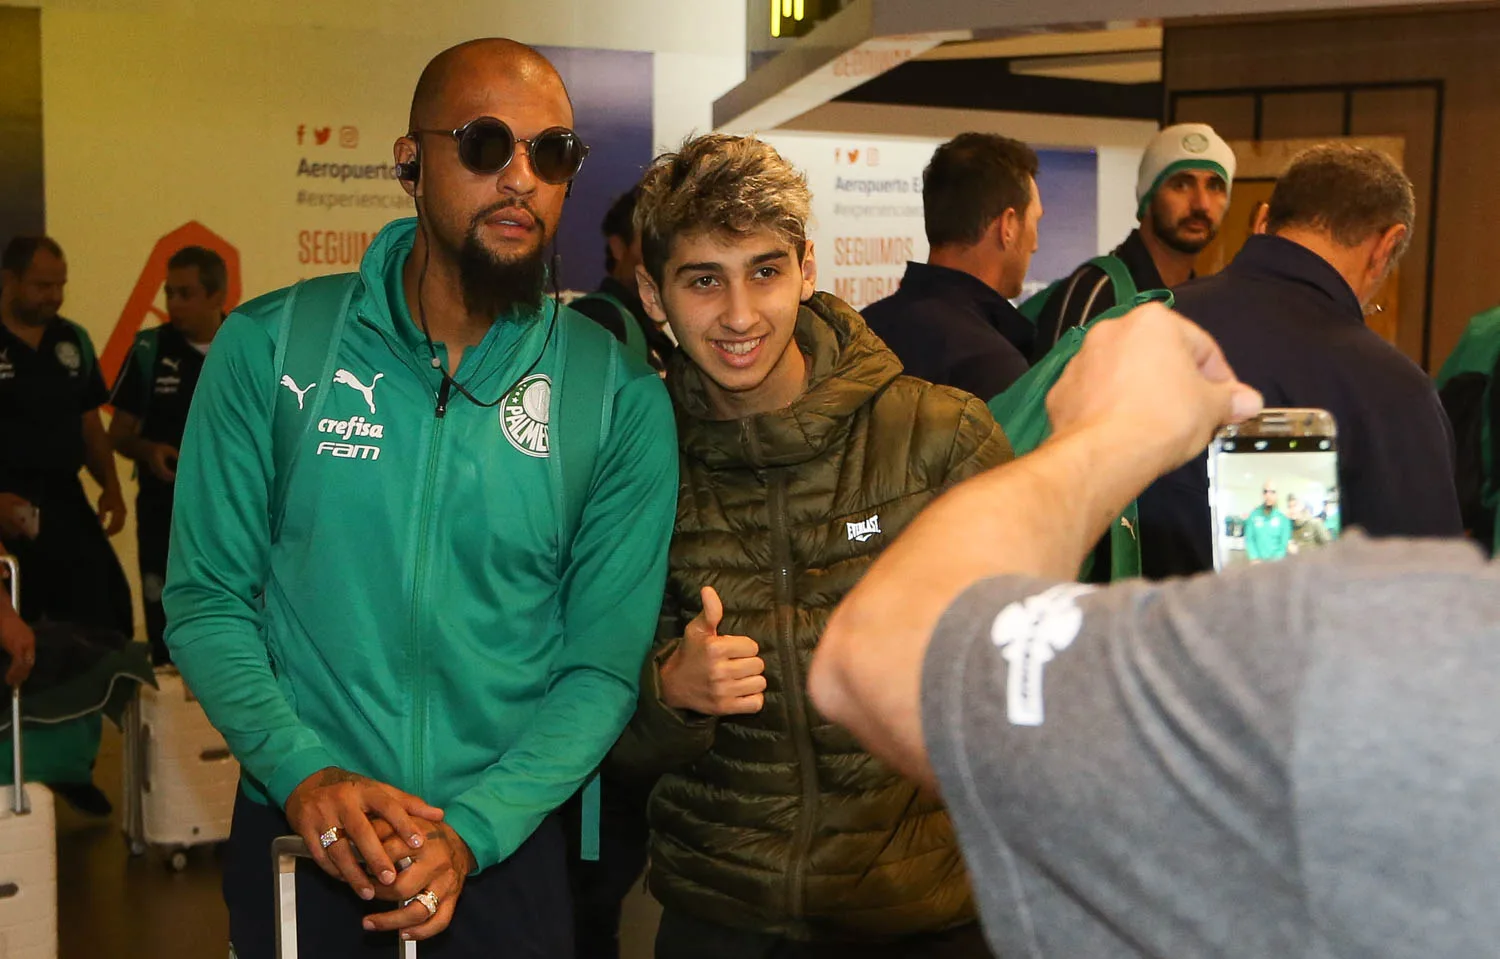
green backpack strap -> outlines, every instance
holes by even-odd
[[[1066,280],[1057,280],[1025,300],[1018,306],[1018,311],[1027,319],[1035,325],[1051,299],[1064,284]]]
[[[617,369],[616,354],[621,344],[611,335],[605,334],[598,349],[581,336],[576,348],[570,348],[569,323],[559,316],[558,348],[562,358],[552,390],[549,417],[549,449],[556,454],[549,456],[559,528],[559,569],[566,569],[589,497],[600,453],[611,426]],[[591,862],[599,859],[601,788],[598,770],[588,778],[582,791],[581,844],[580,858]],[[633,317],[621,305],[629,328],[639,329]]]
[[[272,543],[278,540],[285,511],[287,487],[306,433],[317,420],[337,362],[338,347],[351,303],[362,282],[358,273],[309,278],[294,285],[285,298],[274,356],[276,380],[272,430],[273,475],[269,506]]]
[[[1141,577],[1143,567],[1141,549],[1138,507],[1137,501],[1132,500],[1110,528],[1111,582]],[[1170,308],[1175,304],[1175,297],[1169,290],[1159,289],[1135,293],[1089,323],[1089,327],[1100,321],[1118,318],[1147,303],[1158,302]],[[1092,562],[1092,554],[1083,573],[1086,577]]]
[[[1083,326],[1066,328],[1055,346],[1005,392],[991,399],[988,405],[1018,457],[1030,453],[1050,436],[1052,429],[1046,410],[1046,398],[1063,374],[1068,364],[1081,348],[1088,332],[1095,324],[1122,316],[1141,305],[1158,301],[1170,307],[1175,301],[1169,290],[1152,290],[1134,294]],[[1111,581],[1136,577],[1142,572],[1137,504],[1133,501],[1111,527]],[[1094,558],[1089,554],[1079,578],[1088,578]]]
[[[143,425],[147,418],[153,394],[153,376],[159,354],[159,336],[160,326],[142,331],[135,336],[126,364],[133,367],[144,391],[139,419]],[[122,367],[111,390],[111,402],[114,402],[121,386],[126,378],[126,365]],[[137,476],[140,471],[137,465]]]
[[[1137,297],[1139,290],[1126,264],[1118,257],[1111,254],[1092,258],[1088,264],[1102,270],[1110,280],[1116,305],[1129,303]]]
[[[1111,254],[1091,258],[1085,265],[1100,268],[1110,280],[1116,304],[1129,302],[1137,296],[1138,289],[1127,267],[1121,259]],[[1069,276],[1054,282],[1024,301],[1018,308],[1022,315],[1035,324],[1050,301],[1068,281]]]
[[[593,300],[607,303],[619,313],[624,323],[625,335],[624,347],[628,353],[644,361],[648,359],[648,349],[644,333],[634,314],[624,302],[612,294],[602,291],[597,291],[580,298],[582,300]]]

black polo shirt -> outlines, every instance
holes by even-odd
[[[1177,309],[1214,335],[1239,378],[1262,392],[1269,407],[1317,407],[1333,413],[1339,436],[1339,483],[1344,527],[1359,526],[1373,536],[1462,536],[1454,474],[1452,433],[1431,380],[1419,368],[1365,325],[1363,312],[1351,287],[1329,263],[1303,246],[1275,236],[1251,236],[1237,258],[1221,273],[1191,282],[1177,291]],[[1152,578],[1212,569],[1211,529],[1205,457],[1159,480],[1139,499],[1144,570]]]
[[[103,405],[108,395],[100,373],[92,342],[82,327],[60,317],[50,320],[35,350],[0,323],[0,490],[33,496],[42,492],[34,487],[62,476],[75,476],[85,463],[81,416]]]
[[[118,408],[141,419],[141,437],[180,449],[191,401],[203,367],[205,354],[169,323],[139,333],[114,386],[111,402]],[[163,484],[143,468],[140,472],[142,492],[155,485],[171,488],[169,484]]]
[[[1081,325],[1116,306],[1116,299],[1113,286],[1103,269],[1086,262],[1072,273],[1057,289],[1037,317],[1035,346],[1031,355],[1034,362],[1051,350],[1066,329]],[[1125,265],[1139,292],[1162,289],[1165,284],[1141,235],[1137,228],[1111,253]]]
[[[910,261],[898,291],[861,311],[868,325],[899,358],[909,376],[964,390],[986,401],[1001,393],[1028,370],[1034,327],[1005,297],[968,272]]]

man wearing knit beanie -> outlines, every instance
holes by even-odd
[[[1196,257],[1215,238],[1227,210],[1237,161],[1229,145],[1207,124],[1179,124],[1160,131],[1148,145],[1140,166],[1136,188],[1137,216],[1141,223],[1111,255],[1129,273],[1136,291],[1177,287],[1191,278]],[[1080,325],[1116,305],[1117,287],[1105,269],[1091,262],[1080,267],[1053,291],[1038,316],[1034,359],[1045,354],[1067,328]]]

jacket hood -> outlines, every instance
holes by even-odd
[[[732,420],[713,420],[706,397],[705,374],[679,350],[675,356],[666,381],[674,402],[682,451],[713,469],[782,467],[800,464],[818,457],[847,431],[852,416],[901,375],[902,364],[849,305],[827,293],[817,293],[801,305],[794,333],[795,341],[808,358],[809,380],[806,390],[787,408]]]

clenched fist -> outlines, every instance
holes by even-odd
[[[713,716],[757,713],[763,706],[766,686],[764,661],[758,656],[758,644],[747,636],[722,636],[717,631],[723,616],[723,605],[714,589],[705,586],[701,592],[703,611],[689,623],[677,648],[661,667],[663,699],[671,707]]]

